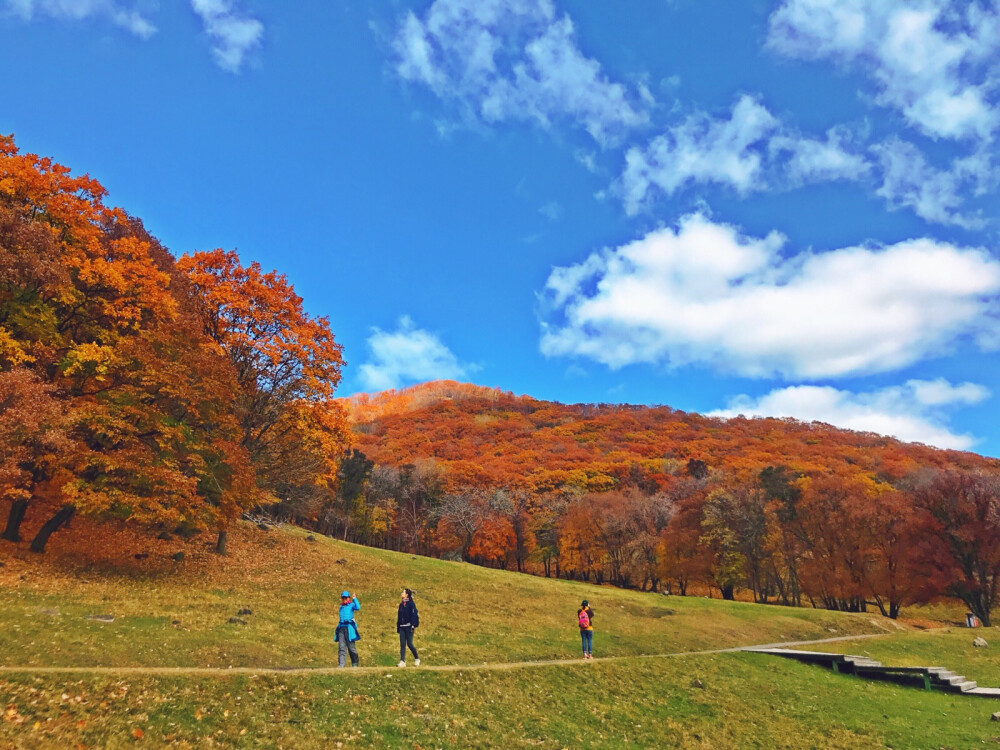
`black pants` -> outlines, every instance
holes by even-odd
[[[408,647],[415,659],[419,659],[418,653],[413,644],[413,634],[414,628],[410,627],[406,627],[399,630],[400,648],[400,661],[405,661],[406,648]]]

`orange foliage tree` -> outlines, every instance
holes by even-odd
[[[14,498],[8,518],[6,538],[17,538],[27,499],[44,496],[61,506],[34,538],[31,549],[42,552],[50,534],[67,523],[75,512],[154,523],[203,520],[208,510],[198,487],[216,482],[242,459],[226,449],[227,368],[218,369],[220,358],[194,321],[171,256],[147,235],[138,221],[103,204],[104,189],[91,177],[73,177],[67,168],[31,154],[20,154],[11,138],[0,138],[0,367],[25,369],[44,387],[45,398],[59,402],[61,446],[49,452],[42,443],[22,442],[32,455],[19,462],[25,471],[7,477],[6,497]],[[224,480],[218,490],[224,494],[230,488]]]
[[[947,471],[934,474],[924,480],[915,493],[917,507],[923,517],[924,531],[933,541],[934,563],[951,593],[960,598],[985,626],[991,626],[992,611],[1000,599],[1000,477],[990,474]]]
[[[66,432],[66,404],[53,396],[53,385],[42,383],[34,372],[22,367],[0,373],[0,490],[11,505],[5,529],[1,537],[12,542],[20,541],[20,527],[32,496],[47,477],[53,477],[60,462],[60,455],[72,447]]]
[[[256,262],[244,267],[235,253],[218,250],[184,256],[177,262],[188,278],[201,304],[206,333],[224,349],[236,371],[237,387],[235,410],[239,426],[239,445],[247,451],[255,469],[259,490],[279,499],[305,487],[313,501],[317,492],[325,499],[336,482],[337,461],[346,443],[346,420],[341,406],[332,399],[341,377],[342,348],[335,340],[326,318],[309,316],[304,310],[302,301],[284,276],[273,271],[265,273]],[[220,523],[217,550],[224,554],[227,534],[226,525]]]
[[[241,265],[233,252],[197,253],[179,263],[132,216],[104,205],[105,190],[98,182],[37,155],[20,153],[11,137],[0,137],[0,500],[9,504],[3,539],[19,541],[22,521],[36,503],[54,512],[35,537],[30,548],[42,552],[50,535],[77,513],[154,525],[211,526],[219,531],[218,551],[224,552],[227,526],[266,493],[324,502],[337,482],[337,459],[346,443],[344,408],[332,398],[343,362],[326,320],[305,315],[301,300],[282,276]]]

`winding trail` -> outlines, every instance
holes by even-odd
[[[400,668],[393,666],[376,666],[352,668],[324,667],[192,667],[140,666],[0,666],[0,674],[29,674],[168,676],[282,675],[360,675],[398,672]],[[668,653],[605,657],[592,660],[601,663],[624,660],[653,659],[749,652],[755,649],[780,648],[885,637],[896,633],[886,632],[815,639]],[[433,665],[406,668],[408,670],[446,672],[506,670],[533,667],[578,665],[586,662],[579,658],[454,665]]]

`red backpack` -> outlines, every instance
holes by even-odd
[[[578,614],[578,621],[580,629],[586,629],[590,627],[590,618],[587,609],[581,609]]]

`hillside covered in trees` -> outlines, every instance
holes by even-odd
[[[715,419],[663,407],[593,404],[564,405],[456,382],[434,382],[399,391],[358,395],[345,402],[353,430],[353,449],[340,463],[337,505],[310,519],[323,531],[368,544],[452,557],[535,573],[686,593],[691,583],[711,586],[728,599],[743,589],[757,601],[857,610],[873,605],[894,617],[904,605],[946,594],[958,596],[986,623],[996,599],[1000,572],[1000,524],[997,477],[1000,462],[970,453],[941,450],[870,434],[783,419]]]

